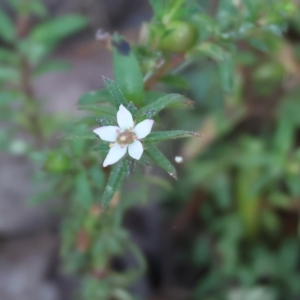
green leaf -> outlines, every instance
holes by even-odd
[[[133,117],[133,119],[135,119],[137,115],[138,109],[137,111],[137,107],[132,103],[134,102],[130,102],[127,107],[127,108],[132,115]]]
[[[201,28],[201,36],[202,40],[206,40],[207,39],[213,34],[215,34],[219,32],[218,23],[217,25],[217,20],[205,13],[201,13],[196,16],[195,21],[197,22],[198,28]]]
[[[100,90],[92,91],[84,94],[80,97],[78,103],[79,105],[83,105],[96,104],[100,102],[109,102],[111,101],[111,97],[109,91],[106,89],[102,89]]]
[[[5,66],[1,66],[0,71],[0,82],[1,80],[6,81],[19,81],[20,79],[20,71],[15,68]]]
[[[40,17],[43,17],[47,15],[47,11],[46,7],[42,4],[40,0],[32,0],[28,1],[20,0],[6,0],[9,5],[15,10],[18,15],[26,15],[33,14]]]
[[[106,87],[110,95],[113,100],[116,107],[118,109],[120,105],[123,105],[125,107],[127,107],[127,101],[122,92],[118,86],[115,81],[109,79],[104,77],[103,80]]]
[[[152,103],[143,107],[140,111],[140,115],[148,111],[154,110],[156,114],[166,107],[171,105],[174,104],[180,104],[189,105],[193,104],[193,101],[187,99],[183,96],[178,94],[169,94],[160,98]]]
[[[249,44],[253,46],[255,48],[263,52],[268,52],[270,50],[269,47],[266,42],[259,39],[257,39],[253,37],[249,38],[248,39]]]
[[[223,61],[219,62],[219,72],[222,86],[225,91],[231,93],[233,88],[234,74],[234,67],[235,69],[234,59],[231,57]]]
[[[146,144],[145,154],[150,158],[159,166],[163,169],[168,172],[169,175],[176,179],[177,179],[177,174],[176,170],[172,164],[156,146],[150,144]]]
[[[130,160],[125,158],[125,159],[122,160],[123,165],[122,169],[123,167],[124,174],[126,177],[130,175],[131,173],[132,164],[133,164],[135,160],[131,160],[130,162]]]
[[[244,0],[243,2],[245,3],[242,3],[246,6],[249,20],[251,20],[254,24],[257,21],[259,13],[258,2],[251,0]]]
[[[109,115],[116,116],[116,112],[115,108],[106,106],[88,105],[82,105],[77,108],[80,110],[85,110],[94,112],[95,114],[102,115]]]
[[[42,74],[53,72],[58,72],[67,71],[71,69],[71,65],[69,62],[57,60],[56,61],[52,61],[46,62],[42,64],[34,71],[34,75],[37,76],[44,75]]]
[[[114,35],[112,45],[113,43],[113,66],[116,83],[124,94],[126,98],[133,102],[134,104],[138,106],[142,104],[144,96],[144,85],[142,73],[136,57],[131,48],[128,42],[122,37],[118,35]]]
[[[32,66],[36,66],[44,59],[54,50],[55,46],[53,43],[46,43],[35,41],[28,37],[21,40],[18,42],[18,46],[20,53],[21,54],[27,57],[30,62]]]
[[[11,20],[4,11],[0,8],[0,37],[5,41],[10,43],[14,41],[16,38],[16,31],[13,23]]]
[[[105,175],[103,171],[102,167],[96,164],[94,166],[90,168],[90,175],[94,185],[98,188],[96,189],[103,189],[106,180]]]
[[[37,0],[35,1],[30,1],[28,9],[28,11],[40,17],[44,17],[47,16],[47,9],[41,1]]]
[[[293,121],[291,118],[290,114],[282,114],[277,122],[277,129],[274,138],[274,148],[282,154],[284,155],[288,155],[288,154],[291,150],[294,144],[295,135],[295,131],[296,129]]]
[[[33,29],[30,35],[34,40],[41,42],[46,42],[44,43],[51,42],[49,43],[57,42],[62,39],[67,37],[81,30],[88,25],[88,18],[78,15],[68,15],[66,16],[61,16],[53,19],[49,21],[45,22],[38,26]]]
[[[106,153],[108,153],[108,152],[110,149],[109,144],[100,144],[94,147],[93,148],[94,151],[98,151]]]
[[[156,112],[153,108],[152,110],[149,110],[145,111],[138,116],[135,121],[136,123],[137,124],[146,119],[151,119],[155,116]]]
[[[99,138],[92,132],[90,133],[71,133],[63,134],[60,138],[64,139],[73,140],[77,140],[82,139],[80,140],[87,139],[94,139]]]
[[[101,119],[97,119],[97,120],[101,126],[107,126],[114,125],[115,127],[116,123],[115,120],[114,120],[107,118],[99,118]]]
[[[123,179],[125,175],[125,171],[124,169],[122,160],[113,165],[112,170],[110,175],[101,200],[101,205],[105,208],[109,203],[115,194],[117,192],[122,180]]]
[[[165,8],[165,6],[164,1],[160,0],[149,0],[151,6],[155,17],[156,17],[157,20],[160,20],[162,18]]]
[[[201,135],[199,133],[191,131],[179,130],[175,130],[173,131],[153,132],[148,135],[145,139],[146,144],[147,143],[150,143],[168,140],[171,139],[183,138],[190,137],[201,137]]]
[[[181,76],[173,74],[166,74],[168,75],[164,75],[160,80],[162,82],[166,84],[177,88],[184,89],[188,89],[189,87],[189,83]]]
[[[199,52],[205,55],[214,60],[218,61],[222,61],[226,58],[228,54],[227,53],[224,49],[217,45],[213,43],[207,42],[203,42],[197,47],[195,49],[196,52]]]
[[[146,91],[144,95],[144,101],[147,103],[151,103],[155,101],[160,98],[164,97],[164,96],[168,95],[167,93],[155,91]]]
[[[137,162],[145,166],[149,166],[150,165],[149,161],[144,157],[146,156],[142,156],[138,161],[137,159]]]
[[[94,125],[98,122],[98,118],[94,117],[84,117],[74,123],[77,125],[80,124],[92,125]]]
[[[12,103],[17,103],[15,102],[22,99],[22,94],[20,92],[14,91],[4,91],[0,93],[0,105],[6,105]]]
[[[90,208],[93,202],[93,197],[92,192],[90,189],[90,184],[86,174],[84,173],[79,173],[75,178],[75,187],[74,196],[78,204],[79,203],[83,207],[87,209]]]
[[[4,48],[0,48],[0,61],[2,62],[11,64],[16,65],[18,63],[19,59],[15,52],[14,54],[11,50],[7,50]]]

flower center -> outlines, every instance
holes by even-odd
[[[130,131],[126,131],[121,133],[120,133],[117,138],[117,143],[121,145],[125,145],[133,143],[136,138],[136,136],[134,132]]]

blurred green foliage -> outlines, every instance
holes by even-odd
[[[189,299],[232,300],[296,300],[300,297],[299,244],[298,230],[300,185],[300,156],[299,145],[300,109],[299,94],[300,24],[299,7],[296,1],[288,0],[235,0],[208,1],[150,0],[155,16],[143,29],[140,44],[131,45],[122,37],[116,34],[107,41],[112,52],[115,81],[105,78],[103,89],[87,93],[78,100],[78,107],[90,113],[74,125],[74,121],[58,115],[50,116],[43,111],[43,102],[35,96],[32,79],[46,72],[62,70],[68,67],[65,63],[49,61],[48,57],[62,40],[86,26],[88,20],[75,14],[48,20],[46,8],[38,1],[12,0],[7,3],[15,10],[15,18],[11,18],[0,7],[0,117],[6,127],[0,134],[0,149],[16,155],[27,155],[40,167],[35,176],[35,184],[48,182],[50,188],[33,197],[36,202],[57,197],[62,200],[61,252],[66,270],[79,273],[83,278],[79,299],[94,300],[139,299],[130,292],[132,286],[146,271],[145,258],[121,223],[129,207],[149,202],[151,194],[147,190],[147,182],[163,187],[165,200],[161,206],[168,225],[188,210],[184,232],[186,243],[174,250],[176,257],[173,269],[182,264],[189,266],[188,276]],[[125,105],[137,121],[155,117],[156,126],[163,129],[173,127],[199,131],[203,138],[192,138],[184,142],[172,142],[172,151],[166,156],[152,143],[181,137],[194,136],[194,132],[183,130],[152,133],[145,141],[145,154],[135,169],[135,178],[139,183],[139,188],[133,192],[121,189],[122,182],[134,169],[136,162],[126,158],[106,170],[100,166],[110,147],[104,143],[97,144],[92,128],[115,124],[115,115],[120,104]],[[152,160],[175,178],[178,170],[180,180],[171,186],[166,179],[145,175],[144,168]],[[119,272],[113,268],[112,260],[129,252],[136,262],[135,267]],[[52,145],[48,142],[61,128],[65,128],[64,140]],[[175,168],[172,163],[175,154],[183,158],[182,166]],[[41,19],[34,28],[29,20],[32,15]],[[17,138],[19,132],[25,132],[34,140]],[[185,109],[194,102],[195,109]],[[184,284],[178,280],[178,287],[185,288]]]
[[[199,130],[204,136],[202,140],[190,140],[183,145],[180,152],[186,162],[180,175],[180,183],[169,197],[165,209],[169,209],[177,203],[176,208],[171,208],[172,214],[179,214],[194,203],[197,208],[193,215],[202,226],[191,229],[194,233],[190,242],[193,246],[185,249],[185,259],[189,256],[194,267],[203,271],[198,278],[193,298],[198,299],[298,299],[300,294],[300,284],[299,255],[300,245],[298,232],[300,179],[299,141],[300,112],[299,91],[299,59],[297,49],[300,41],[299,14],[292,1],[271,1],[267,3],[258,1],[221,1],[217,9],[217,20],[209,19],[219,38],[226,37],[220,44],[208,47],[205,41],[197,48],[206,53],[209,48],[211,59],[223,61],[224,49],[218,47],[233,41],[239,41],[234,48],[233,62],[228,65],[216,64],[204,59],[196,65],[185,70],[184,77],[191,85],[190,98],[196,100],[197,113],[187,111],[185,115],[172,115],[178,123],[184,124],[188,121],[193,127],[200,123]],[[289,16],[287,22],[283,16]],[[267,23],[276,21],[276,25]],[[258,23],[264,26],[258,28]],[[292,32],[295,38],[291,38]]]

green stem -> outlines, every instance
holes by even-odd
[[[31,72],[29,63],[26,57],[21,57],[21,88],[25,96],[25,106],[29,108],[28,120],[30,125],[30,129],[35,138],[37,148],[41,148],[44,143],[44,138],[43,134],[40,120],[38,116],[39,114],[39,106],[37,102],[34,94],[34,90],[31,81]]]
[[[160,68],[155,73],[151,74],[153,76],[146,76],[148,77],[144,79],[144,82],[145,90],[151,90],[160,79],[163,76],[168,72],[181,64],[185,61],[185,57],[182,53],[182,55],[177,55],[173,57],[172,58],[170,61],[168,61]]]

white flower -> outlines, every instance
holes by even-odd
[[[96,128],[93,132],[97,134],[102,140],[106,141],[111,142],[110,146],[111,148],[108,153],[103,163],[104,167],[115,163],[121,159],[126,153],[128,148],[128,152],[131,157],[137,160],[140,159],[144,151],[142,143],[138,140],[145,138],[151,131],[154,121],[150,119],[146,119],[135,126],[131,113],[121,104],[117,113],[117,122],[120,127],[114,126],[107,126]]]

